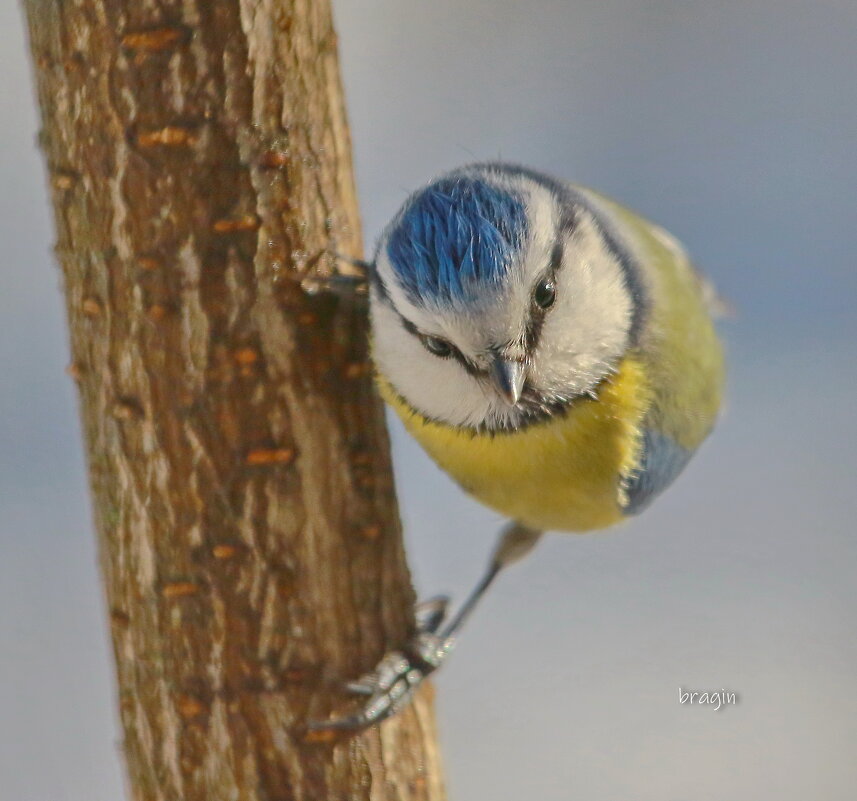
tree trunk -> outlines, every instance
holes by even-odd
[[[333,269],[331,251],[358,254],[361,246],[346,121],[328,0],[25,0],[43,120],[42,137],[52,189],[72,344],[71,373],[78,385],[116,663],[124,747],[132,796],[140,801],[439,799],[443,796],[429,693],[381,728],[335,742],[309,742],[304,723],[352,708],[340,685],[370,668],[390,645],[401,644],[411,631],[413,595],[404,559],[381,405],[371,387],[364,314],[327,297],[307,298],[298,281],[308,271]]]

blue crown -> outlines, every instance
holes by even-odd
[[[438,180],[413,195],[395,224],[388,241],[387,252],[396,275],[412,302],[474,300],[486,285],[500,283],[525,238],[527,223],[526,210],[520,198],[479,178],[459,175]]]

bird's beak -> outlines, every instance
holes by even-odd
[[[494,386],[510,405],[515,405],[520,398],[526,376],[526,368],[521,362],[504,358],[498,355],[493,358],[489,368],[489,373]]]

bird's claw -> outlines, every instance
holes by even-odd
[[[368,283],[365,278],[348,274],[335,273],[330,275],[314,275],[304,278],[301,283],[303,289],[309,296],[319,296],[325,294],[333,295],[344,300],[353,300],[367,296]]]
[[[364,705],[354,715],[309,723],[308,738],[318,741],[329,741],[335,738],[335,732],[355,732],[384,720],[406,706],[416,690],[426,677],[438,669],[453,649],[458,634],[480,599],[503,568],[525,556],[538,541],[543,533],[513,521],[503,529],[497,546],[482,577],[451,619],[447,620],[448,597],[437,597],[420,604],[416,608],[417,634],[406,648],[386,654],[372,672],[345,686],[348,690],[367,699]]]
[[[445,621],[450,600],[449,596],[435,596],[424,601],[418,603],[415,608],[415,615],[416,627],[418,634],[425,633],[436,634],[444,621]]]
[[[441,637],[437,632],[444,620],[449,598],[439,597],[419,604],[416,610],[417,634],[405,649],[389,652],[381,660],[373,671],[345,685],[346,690],[355,695],[368,697],[361,709],[352,715],[325,721],[312,721],[308,727],[309,732],[340,731],[358,731],[380,722],[393,715],[408,704],[421,683],[440,666],[453,647],[454,637]]]
[[[338,270],[330,274],[320,274],[313,272],[305,276],[301,282],[302,289],[310,296],[316,296],[324,294],[331,294],[341,299],[351,301],[366,297],[368,293],[369,277],[371,265],[363,260],[355,259],[339,253],[333,253],[334,258],[351,266],[353,272],[342,272]]]

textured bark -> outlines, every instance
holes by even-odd
[[[364,315],[329,298],[308,298],[298,283],[308,270],[331,270],[330,250],[358,254],[360,235],[334,34],[328,0],[25,0],[43,120],[42,138],[52,190],[72,344],[72,374],[78,385],[116,663],[124,747],[132,796],[141,800],[440,799],[442,792],[430,697],[422,692],[413,707],[381,728],[338,742],[307,742],[304,723],[351,707],[338,686],[371,667],[389,645],[401,643],[411,630],[413,600],[400,537],[382,409],[371,387]]]

